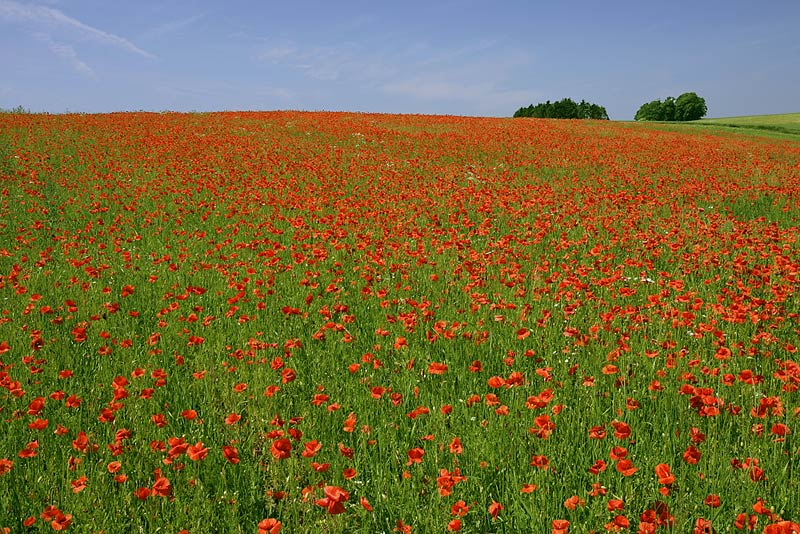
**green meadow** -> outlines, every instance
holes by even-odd
[[[727,131],[744,132],[784,139],[800,140],[800,113],[788,113],[784,114],[775,114],[703,119],[687,123],[686,126],[708,128],[713,131]]]

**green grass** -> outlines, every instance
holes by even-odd
[[[711,127],[725,131],[731,131],[755,133],[776,138],[796,140],[800,141],[800,113],[788,113],[784,114],[759,115],[734,117],[703,119],[686,123],[689,126]]]

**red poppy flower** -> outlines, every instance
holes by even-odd
[[[29,415],[35,416],[39,415],[44,408],[46,399],[43,397],[37,397],[30,401],[28,406],[27,413]]]
[[[442,375],[448,370],[448,366],[445,364],[437,362],[432,362],[429,366],[428,373],[432,375]]]
[[[108,462],[110,463],[106,466],[106,470],[110,473],[115,473],[121,469],[122,468],[122,464],[118,462]]]
[[[773,441],[779,442],[784,440],[785,436],[789,435],[791,432],[788,426],[783,423],[776,423],[772,426],[770,431],[772,435],[777,436]]]
[[[469,510],[470,506],[465,503],[467,502],[460,500],[456,502],[451,506],[451,515],[459,517],[464,517]]]
[[[552,434],[556,427],[556,426],[551,420],[549,416],[544,414],[536,417],[534,420],[535,427],[530,428],[529,432],[543,439],[547,439]]]
[[[178,438],[172,437],[167,440],[171,448],[167,452],[168,456],[174,459],[183,454],[188,450],[189,444],[185,443],[185,439],[182,437]]]
[[[589,468],[588,472],[593,475],[597,475],[602,472],[606,470],[607,464],[604,460],[600,459],[595,461],[593,465]]]
[[[757,514],[771,516],[772,512],[770,509],[762,498],[758,498],[753,506],[753,509]]]
[[[500,512],[504,509],[503,505],[493,500],[488,509],[488,511],[491,516],[493,520],[496,520]]]
[[[574,510],[578,507],[582,507],[585,503],[584,499],[579,498],[577,495],[573,495],[565,500],[563,504],[566,509],[570,510]]]
[[[197,417],[197,413],[195,410],[191,409],[187,409],[187,410],[182,411],[180,415],[185,419],[188,420],[193,420]]]
[[[422,448],[417,447],[412,449],[407,452],[408,458],[406,465],[409,466],[415,463],[421,463],[425,452]]]
[[[471,364],[468,369],[470,372],[475,373],[482,372],[483,370],[482,362],[478,360],[474,360]]]
[[[612,364],[607,364],[601,369],[601,373],[605,375],[612,375],[618,373],[619,370],[617,366]]]
[[[311,468],[316,472],[326,472],[330,467],[330,463],[323,463],[321,464],[316,462],[312,462],[311,464]]]
[[[614,437],[618,439],[627,439],[631,433],[631,429],[629,425],[623,422],[614,421],[610,424],[615,428]]]
[[[616,515],[609,524],[605,525],[606,530],[611,531],[618,531],[628,529],[630,525],[629,520],[625,516],[621,515]]]
[[[86,476],[81,476],[79,479],[71,481],[71,484],[73,493],[78,493],[82,491],[86,488],[88,480]]]
[[[351,433],[354,431],[357,420],[357,417],[355,413],[351,412],[345,420],[343,424],[343,431],[346,432]]]
[[[296,373],[293,369],[289,368],[284,368],[281,373],[281,381],[284,385],[294,381],[296,378]]]
[[[746,528],[749,532],[755,530],[758,520],[758,516],[753,514],[739,513],[734,523],[735,528],[741,530]],[[781,534],[779,533],[773,533],[771,534]],[[765,534],[767,531],[765,528]]]
[[[151,416],[152,421],[158,428],[162,428],[168,424],[166,420],[166,417],[162,414],[156,414]]]
[[[292,448],[290,440],[286,438],[281,438],[274,441],[270,447],[270,451],[273,457],[278,460],[285,459],[290,457]]]
[[[326,486],[322,489],[326,497],[316,500],[314,504],[327,508],[327,512],[332,515],[345,512],[345,509],[342,503],[349,500],[349,493],[337,486]]]
[[[683,458],[685,462],[691,465],[694,465],[698,463],[702,455],[700,451],[692,445],[689,445],[683,455]]]
[[[506,384],[505,380],[501,377],[497,376],[493,376],[488,379],[488,383],[489,387],[497,389],[498,388],[502,387]]]
[[[568,534],[568,530],[570,525],[570,522],[566,520],[552,520],[551,524],[552,526],[552,534]]]
[[[241,416],[240,415],[235,413],[230,413],[232,414],[227,415],[224,421],[226,425],[233,425],[237,423],[237,422],[241,420]]]
[[[616,470],[624,476],[626,477],[631,476],[639,469],[634,467],[632,463],[629,459],[622,459],[617,462],[616,466]]]
[[[351,480],[357,476],[357,471],[351,467],[344,469],[342,474],[344,479],[347,480]]]
[[[71,523],[72,518],[72,514],[66,514],[58,512],[51,522],[51,528],[56,531],[67,530]]]
[[[715,530],[712,526],[712,522],[703,518],[698,518],[695,522],[693,534],[716,534]]]
[[[238,450],[232,446],[223,446],[222,448],[223,454],[226,460],[230,463],[234,464],[238,464],[240,461],[238,454]]]
[[[273,518],[266,518],[258,523],[258,534],[279,534],[282,526],[281,522]]]
[[[659,484],[669,485],[674,483],[675,479],[674,475],[672,474],[670,466],[662,463],[655,466],[655,473],[658,479]]]
[[[354,452],[352,448],[345,447],[342,443],[338,443],[338,447],[341,455],[349,459],[352,459],[353,457]]]
[[[172,492],[172,486],[169,480],[163,476],[157,478],[151,490],[153,495],[163,497],[169,497]]]
[[[12,468],[14,464],[14,462],[8,459],[4,458],[0,458],[0,476],[1,476],[9,472]]]
[[[46,419],[36,419],[27,425],[29,429],[41,431],[42,430],[48,426],[48,420]]]
[[[611,449],[609,456],[611,460],[616,461],[627,457],[629,451],[625,448],[620,446],[616,446]]]
[[[18,453],[18,457],[23,459],[28,458],[36,457],[38,453],[37,450],[39,446],[38,439],[30,442]]]
[[[145,500],[151,495],[151,491],[149,488],[141,487],[134,492],[135,497],[140,500]]]
[[[601,426],[595,426],[589,429],[589,433],[588,435],[589,439],[596,439],[600,440],[605,439],[606,435],[605,429]]]
[[[360,504],[366,511],[371,512],[374,510],[368,500],[364,497],[362,496],[360,499]]]
[[[301,456],[305,458],[312,458],[321,450],[322,446],[317,440],[312,440],[312,441],[304,443],[304,449],[301,453]]]
[[[607,504],[607,509],[609,512],[618,511],[622,511],[624,508],[624,501],[617,499],[610,499]]]

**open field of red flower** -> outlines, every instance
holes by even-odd
[[[0,115],[0,526],[11,532],[413,532],[417,533],[792,532],[800,522],[800,322],[800,143],[670,131],[640,124],[382,115],[278,112],[204,114]]]

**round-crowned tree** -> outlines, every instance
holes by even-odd
[[[707,109],[705,100],[692,91],[681,95],[676,99],[672,97],[667,97],[664,101],[656,100],[643,104],[636,113],[635,120],[640,121],[687,121],[699,119],[706,115]]]
[[[700,97],[694,92],[688,92],[679,96],[675,101],[675,120],[682,121],[688,121],[700,119],[707,113],[707,107],[704,99]]]

